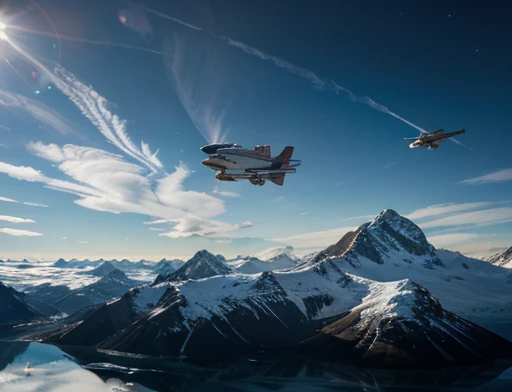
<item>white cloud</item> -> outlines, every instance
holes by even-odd
[[[150,227],[149,230],[154,231],[165,231],[165,229],[161,228]]]
[[[494,224],[512,221],[512,208],[506,207],[502,208],[498,208],[475,211],[457,214],[427,222],[419,225],[422,229],[428,228],[454,226],[473,225],[483,225]]]
[[[183,183],[191,172],[183,163],[179,164],[171,174],[165,173],[162,165],[155,154],[151,152],[148,145],[142,142],[140,149],[133,143],[126,131],[126,122],[109,110],[107,100],[96,92],[92,87],[84,84],[61,66],[57,66],[54,74],[30,54],[15,46],[16,50],[49,76],[58,89],[65,94],[96,127],[107,140],[127,156],[135,160],[137,164],[125,161],[123,156],[97,149],[72,145],[58,146],[54,144],[30,143],[27,148],[34,154],[55,164],[58,169],[70,179],[69,181],[47,177],[41,171],[25,166],[16,166],[0,162],[0,171],[20,180],[44,183],[48,188],[73,194],[79,197],[74,203],[89,209],[114,213],[136,213],[166,220],[174,225],[174,230],[166,234],[171,237],[180,237],[238,230],[242,225],[231,225],[209,219],[226,212],[222,200],[201,192],[191,191],[183,189]]]
[[[16,166],[1,162],[0,163],[0,171],[8,175],[13,178],[33,182],[40,182],[44,181],[45,177],[41,172],[30,167],[24,166]]]
[[[141,141],[141,149],[137,148],[128,135],[126,131],[126,122],[108,110],[108,101],[100,95],[91,87],[81,82],[77,77],[60,66],[55,68],[55,74],[50,73],[53,81],[60,90],[79,108],[83,115],[91,121],[109,142],[113,144],[123,152],[148,168],[154,173],[158,172],[163,166],[156,156],[158,152],[152,153],[147,144]]]
[[[143,222],[144,224],[149,225],[162,224],[166,223],[170,223],[169,220],[165,219],[155,219],[157,220]]]
[[[449,247],[454,245],[462,243],[479,238],[489,237],[489,235],[473,233],[446,233],[448,234],[443,234],[428,236],[428,241],[436,247],[441,248]]]
[[[4,197],[1,197],[0,195],[0,201],[15,203],[18,203],[18,201],[16,201],[16,200]]]
[[[23,204],[36,207],[40,207],[47,208],[48,206],[44,204],[33,203],[29,202],[23,202]]]
[[[21,203],[25,205],[33,206],[38,207],[48,207],[47,205],[35,203],[27,202],[22,202],[12,199],[0,196],[0,201],[15,203]],[[3,171],[1,170],[0,170],[1,173]],[[5,167],[4,168],[5,170]]]
[[[479,242],[470,242],[462,245],[458,245],[456,250],[463,254],[471,257],[480,258],[492,255],[498,251],[507,249],[511,246],[510,241],[481,241]]]
[[[306,212],[301,212],[300,215],[305,215],[308,213]]]
[[[136,213],[153,217],[153,221],[145,224],[170,223],[176,227],[166,235],[173,238],[224,233],[240,229],[243,225],[232,225],[208,219],[226,212],[222,200],[201,192],[191,191],[183,189],[183,183],[190,174],[189,170],[183,163],[176,167],[174,172],[159,179],[147,174],[142,166],[124,161],[122,156],[97,149],[72,145],[68,144],[62,147],[53,144],[49,146],[39,142],[28,144],[29,150],[35,155],[57,163],[57,168],[73,181],[58,180],[45,176],[42,172],[26,167],[21,167],[0,163],[0,170],[16,178],[42,182],[48,187],[60,191],[72,193],[79,196],[75,203],[83,207],[99,211],[115,213]]]
[[[282,238],[273,239],[273,241],[284,243],[298,249],[306,248],[317,249],[324,248],[337,242],[348,232],[356,229],[356,227],[344,227],[330,230],[308,233]]]
[[[499,170],[495,172],[482,176],[468,179],[460,182],[460,183],[465,184],[473,184],[471,185],[479,184],[499,182],[510,181],[512,180],[512,167],[507,169]]]
[[[240,194],[236,193],[237,192],[224,191],[220,191],[217,186],[215,186],[213,192],[215,194],[217,194],[221,196],[228,197],[232,197],[232,198],[236,197],[240,197]]]
[[[62,237],[63,240],[67,240],[67,237]]]
[[[381,167],[380,168],[380,169],[385,170],[393,167],[397,165],[397,162],[392,162],[390,163],[389,163]]]
[[[18,94],[14,94],[4,90],[0,89],[0,105],[8,108],[21,110],[26,112],[34,118],[64,134],[71,132],[71,128],[67,125],[66,120],[53,110],[45,105],[37,101]]]
[[[248,221],[245,221],[241,223],[236,225],[235,226],[239,229],[249,228],[253,226],[252,222]]]
[[[0,228],[0,233],[2,233],[14,236],[27,236],[32,237],[39,236],[43,236],[43,234],[35,232],[24,230],[15,229],[7,228]]]
[[[88,244],[91,242],[85,241],[78,241],[79,244]]]
[[[464,211],[468,211],[475,210],[487,207],[497,203],[489,202],[476,202],[474,203],[464,203],[460,204],[454,203],[442,204],[431,206],[425,208],[419,209],[407,215],[407,219],[416,220],[433,216],[446,215],[460,212]]]
[[[31,219],[22,218],[10,216],[0,215],[0,221],[6,221],[12,223],[35,223],[35,221]]]

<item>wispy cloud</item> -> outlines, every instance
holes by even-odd
[[[0,196],[0,201],[14,203],[21,203],[25,205],[33,206],[38,207],[48,207],[47,205],[35,203],[29,202],[22,202],[9,198]],[[5,170],[5,167],[4,168]]]
[[[149,230],[154,231],[165,231],[165,229],[161,228],[150,227]]]
[[[419,226],[424,229],[429,228],[444,227],[457,226],[478,225],[476,226],[502,223],[512,221],[512,208],[506,207],[501,208],[496,208],[462,213],[445,217],[421,224]]]
[[[149,225],[161,224],[170,223],[170,221],[166,219],[156,219],[152,221],[147,221],[143,222],[144,224]]]
[[[428,236],[428,241],[435,246],[444,248],[449,247],[469,241],[474,241],[475,239],[484,238],[492,236],[487,234],[469,233],[448,233],[438,235]]]
[[[86,241],[78,241],[79,244],[90,244],[90,242]]]
[[[468,179],[460,182],[460,183],[473,185],[489,183],[512,181],[512,168],[507,168],[509,169],[504,169],[496,171],[492,173],[482,176]]]
[[[35,223],[35,221],[31,219],[29,219],[17,217],[2,215],[0,215],[0,221],[4,221],[12,223]]]
[[[333,187],[337,187],[342,185],[346,183],[344,181],[340,181],[338,182],[334,184],[333,183]]]
[[[397,164],[396,160],[395,162],[392,162],[385,165],[381,167],[380,168],[380,169],[385,170],[393,167],[397,165]]]
[[[35,203],[29,202],[23,202],[23,204],[31,206],[38,207],[47,208],[48,206],[49,205]]]
[[[293,246],[294,248],[301,249],[305,248],[318,249],[324,248],[337,242],[348,232],[356,229],[356,227],[344,227],[335,229],[308,233],[286,237],[273,239],[273,241],[282,243]]]
[[[357,216],[353,217],[345,218],[339,220],[340,222],[342,221],[359,220],[363,220],[367,221],[369,220],[373,220],[377,214],[372,214],[374,215],[369,215]]]
[[[30,237],[43,236],[43,234],[41,233],[31,231],[15,229],[7,228],[0,228],[0,233],[2,233],[14,236],[26,236]]]
[[[52,189],[75,194],[79,198],[74,202],[83,207],[99,211],[115,213],[136,213],[156,218],[149,224],[169,223],[174,227],[166,235],[172,238],[224,234],[243,228],[243,225],[234,225],[215,221],[209,218],[222,214],[225,210],[222,200],[201,192],[187,190],[183,189],[183,183],[191,173],[183,163],[177,166],[174,172],[159,179],[145,175],[144,168],[137,164],[126,162],[122,156],[97,149],[72,145],[58,146],[54,144],[49,145],[39,142],[28,144],[29,151],[38,156],[56,164],[57,168],[71,180],[69,181],[49,178],[40,171],[29,167],[19,167],[0,162],[0,171],[20,180],[39,182]]]
[[[0,201],[6,202],[17,203],[19,202],[15,200],[10,198],[2,197],[0,195]]]
[[[227,114],[230,102],[233,98],[232,92],[227,89],[227,82],[236,76],[226,68],[226,53],[221,52],[227,49],[217,45],[211,45],[204,35],[198,36],[194,33],[188,34],[182,30],[174,33],[171,37],[167,37],[163,44],[164,60],[167,77],[193,124],[206,140],[211,143],[223,141],[229,130],[224,128],[224,121]]]
[[[11,130],[10,128],[6,126],[0,125],[0,129],[8,131],[12,131]]]
[[[96,92],[92,87],[85,84],[79,80],[76,76],[59,66],[55,70],[55,75],[51,74],[54,82],[61,91],[81,110],[82,114],[90,120],[110,143],[114,145],[127,155],[138,161],[155,173],[164,167],[157,157],[158,150],[153,154],[146,143],[141,142],[141,149],[137,148],[128,135],[126,129],[126,122],[111,112],[108,108],[108,104],[107,100]]]
[[[478,258],[489,256],[499,251],[502,251],[509,248],[511,245],[510,241],[472,241],[467,243],[461,244],[456,247],[456,250],[459,251],[465,255],[473,257]]]
[[[418,220],[424,218],[435,216],[446,215],[467,211],[475,210],[485,208],[496,204],[498,203],[492,202],[477,202],[473,203],[452,203],[435,205],[413,211],[413,212],[407,215],[407,218],[413,220]]]
[[[215,186],[213,190],[213,191],[214,194],[218,194],[219,196],[235,198],[236,197],[240,197],[240,194],[236,193],[237,192],[223,191],[219,190],[217,186]]]
[[[68,125],[65,119],[52,109],[45,105],[37,101],[18,94],[14,94],[4,90],[0,89],[0,106],[6,107],[6,108],[19,110],[27,113],[34,118],[44,124],[64,134],[71,132],[71,129]],[[1,127],[7,129],[7,127]]]

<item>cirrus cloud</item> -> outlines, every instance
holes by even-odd
[[[473,185],[479,184],[499,182],[512,181],[512,168],[508,168],[506,169],[502,169],[486,175],[472,178],[464,180],[459,183]]]
[[[0,233],[2,233],[14,236],[26,236],[30,237],[43,236],[43,234],[41,233],[25,230],[14,229],[8,228],[0,228]]]

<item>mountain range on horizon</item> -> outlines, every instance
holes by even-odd
[[[512,320],[512,270],[484,261],[466,257],[459,253],[435,249],[427,240],[421,229],[411,221],[388,209],[382,212],[372,221],[347,234],[337,243],[306,259],[295,257],[291,248],[266,252],[261,257],[240,256],[231,261],[202,249],[186,262],[162,260],[151,268],[145,263],[101,261],[77,268],[78,261],[58,261],[46,267],[52,273],[70,273],[79,278],[95,279],[93,283],[74,289],[55,283],[27,287],[17,295],[33,313],[26,321],[64,313],[57,321],[45,322],[34,330],[27,326],[15,330],[24,337],[67,345],[84,344],[103,349],[154,356],[210,356],[248,354],[258,351],[295,349],[310,355],[355,361],[364,365],[389,367],[428,366],[433,361],[440,365],[475,363],[512,354],[512,345],[505,339],[478,326],[490,321],[503,322]],[[135,273],[144,275],[145,282],[135,279]]]

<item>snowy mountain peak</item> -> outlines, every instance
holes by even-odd
[[[502,252],[499,252],[492,255],[483,259],[486,261],[492,264],[507,268],[512,268],[512,247]]]
[[[176,271],[166,275],[158,275],[154,283],[155,285],[165,281],[175,281],[193,279],[201,279],[219,275],[226,275],[231,273],[231,269],[227,266],[217,257],[206,250],[199,251],[181,267],[176,270]]]
[[[379,214],[368,227],[368,230],[384,230],[389,231],[391,230],[400,235],[425,247],[432,247],[428,242],[423,232],[418,226],[408,219],[400,215],[395,211],[391,209],[386,209]]]
[[[103,277],[109,274],[114,271],[117,271],[122,272],[110,261],[106,261],[96,268],[90,271],[83,272],[83,273],[88,274],[95,275],[93,276]]]
[[[344,256],[355,266],[359,265],[361,256],[378,264],[384,264],[386,260],[396,263],[398,262],[411,264],[414,263],[420,263],[427,268],[434,268],[434,266],[443,266],[442,262],[437,256],[434,247],[428,243],[426,237],[420,228],[410,220],[401,216],[393,210],[388,209],[382,212],[368,225],[361,226],[356,233],[352,242]]]

